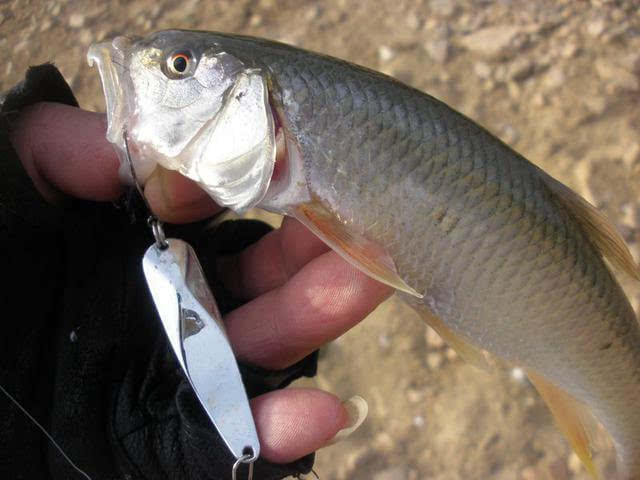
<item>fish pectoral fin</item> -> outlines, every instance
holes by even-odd
[[[592,460],[593,445],[598,426],[595,419],[585,405],[576,400],[563,390],[557,387],[539,375],[527,370],[528,377],[547,405],[553,416],[556,424],[564,435],[575,452],[584,464],[586,470],[597,480],[601,478]]]
[[[539,169],[542,178],[550,189],[560,201],[576,218],[584,229],[587,235],[601,254],[615,266],[637,280],[640,280],[640,268],[633,258],[623,238],[609,219],[592,205],[568,187]]]
[[[298,206],[292,211],[293,216],[302,223],[334,250],[354,266],[371,277],[380,282],[419,298],[423,296],[406,283],[398,274],[394,263],[388,253],[383,248],[359,234],[352,231],[332,213],[316,200]]]
[[[488,373],[493,372],[493,366],[488,352],[470,343],[465,339],[445,325],[443,321],[431,311],[426,308],[421,308],[417,311],[427,324],[436,331],[449,346],[454,349],[461,358],[476,367]]]

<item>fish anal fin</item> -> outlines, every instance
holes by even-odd
[[[418,312],[425,322],[438,333],[447,344],[464,360],[474,366],[488,373],[494,370],[490,357],[486,351],[470,343],[461,336],[445,325],[443,321],[436,315],[426,308],[420,308]]]
[[[603,256],[609,260],[614,266],[637,280],[640,280],[640,268],[633,258],[623,238],[609,219],[586,200],[566,186],[540,170],[542,178],[550,189],[564,206],[569,210],[580,223],[588,237]]]
[[[587,409],[585,405],[576,400],[563,390],[557,387],[536,373],[527,370],[528,377],[545,402],[552,414],[556,424],[564,435],[575,452],[584,464],[585,468],[592,477],[597,480],[601,478],[592,460],[593,445],[598,426],[594,418]]]
[[[294,217],[302,223],[350,263],[363,272],[376,280],[421,299],[422,295],[406,283],[398,274],[394,262],[383,248],[359,234],[353,231],[318,201],[311,202],[299,205],[292,212]]]

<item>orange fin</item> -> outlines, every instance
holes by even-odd
[[[308,203],[297,206],[292,213],[296,219],[302,223],[351,264],[371,277],[398,290],[405,292],[422,299],[420,294],[406,283],[398,274],[393,261],[386,251],[376,244],[360,235],[349,230],[348,226],[342,222],[317,201]]]
[[[612,265],[640,281],[640,268],[635,262],[623,238],[608,218],[583,198],[566,186],[540,170],[543,179],[547,185],[562,203],[578,220],[590,239],[602,255],[610,261]]]
[[[592,460],[593,443],[597,429],[596,421],[588,411],[586,406],[576,400],[567,393],[533,372],[527,371],[528,377],[547,405],[553,416],[558,427],[565,436],[575,452],[581,460],[589,473],[595,480],[601,478]]]
[[[420,308],[418,312],[427,324],[436,331],[449,346],[456,351],[461,358],[476,367],[486,372],[490,372],[494,369],[487,351],[473,345],[445,325],[443,321],[436,315],[426,308]]]

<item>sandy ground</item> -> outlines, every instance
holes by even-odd
[[[104,110],[97,73],[89,69],[85,60],[88,44],[118,34],[142,33],[169,27],[230,31],[268,37],[340,57],[386,72],[441,99],[472,118],[605,211],[623,233],[637,259],[640,255],[639,203],[640,141],[640,4],[635,1],[463,1],[346,1],[320,2],[260,0],[216,1],[45,1],[17,0],[0,2],[0,47],[5,54],[0,70],[0,88],[5,89],[19,79],[28,65],[53,60],[64,73],[85,109]],[[433,480],[476,479],[564,480],[588,478],[553,425],[548,413],[530,385],[517,372],[505,369],[488,376],[463,363],[405,307],[388,301],[362,324],[324,349],[317,385],[344,397],[358,393],[368,400],[371,414],[362,429],[346,442],[319,452],[315,469],[321,479]],[[636,308],[639,289],[622,279]],[[609,457],[605,448],[596,461],[603,465]]]

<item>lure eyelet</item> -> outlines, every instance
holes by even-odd
[[[194,56],[190,51],[180,50],[167,55],[163,70],[166,76],[172,79],[179,79],[191,76],[195,72],[196,61]]]

